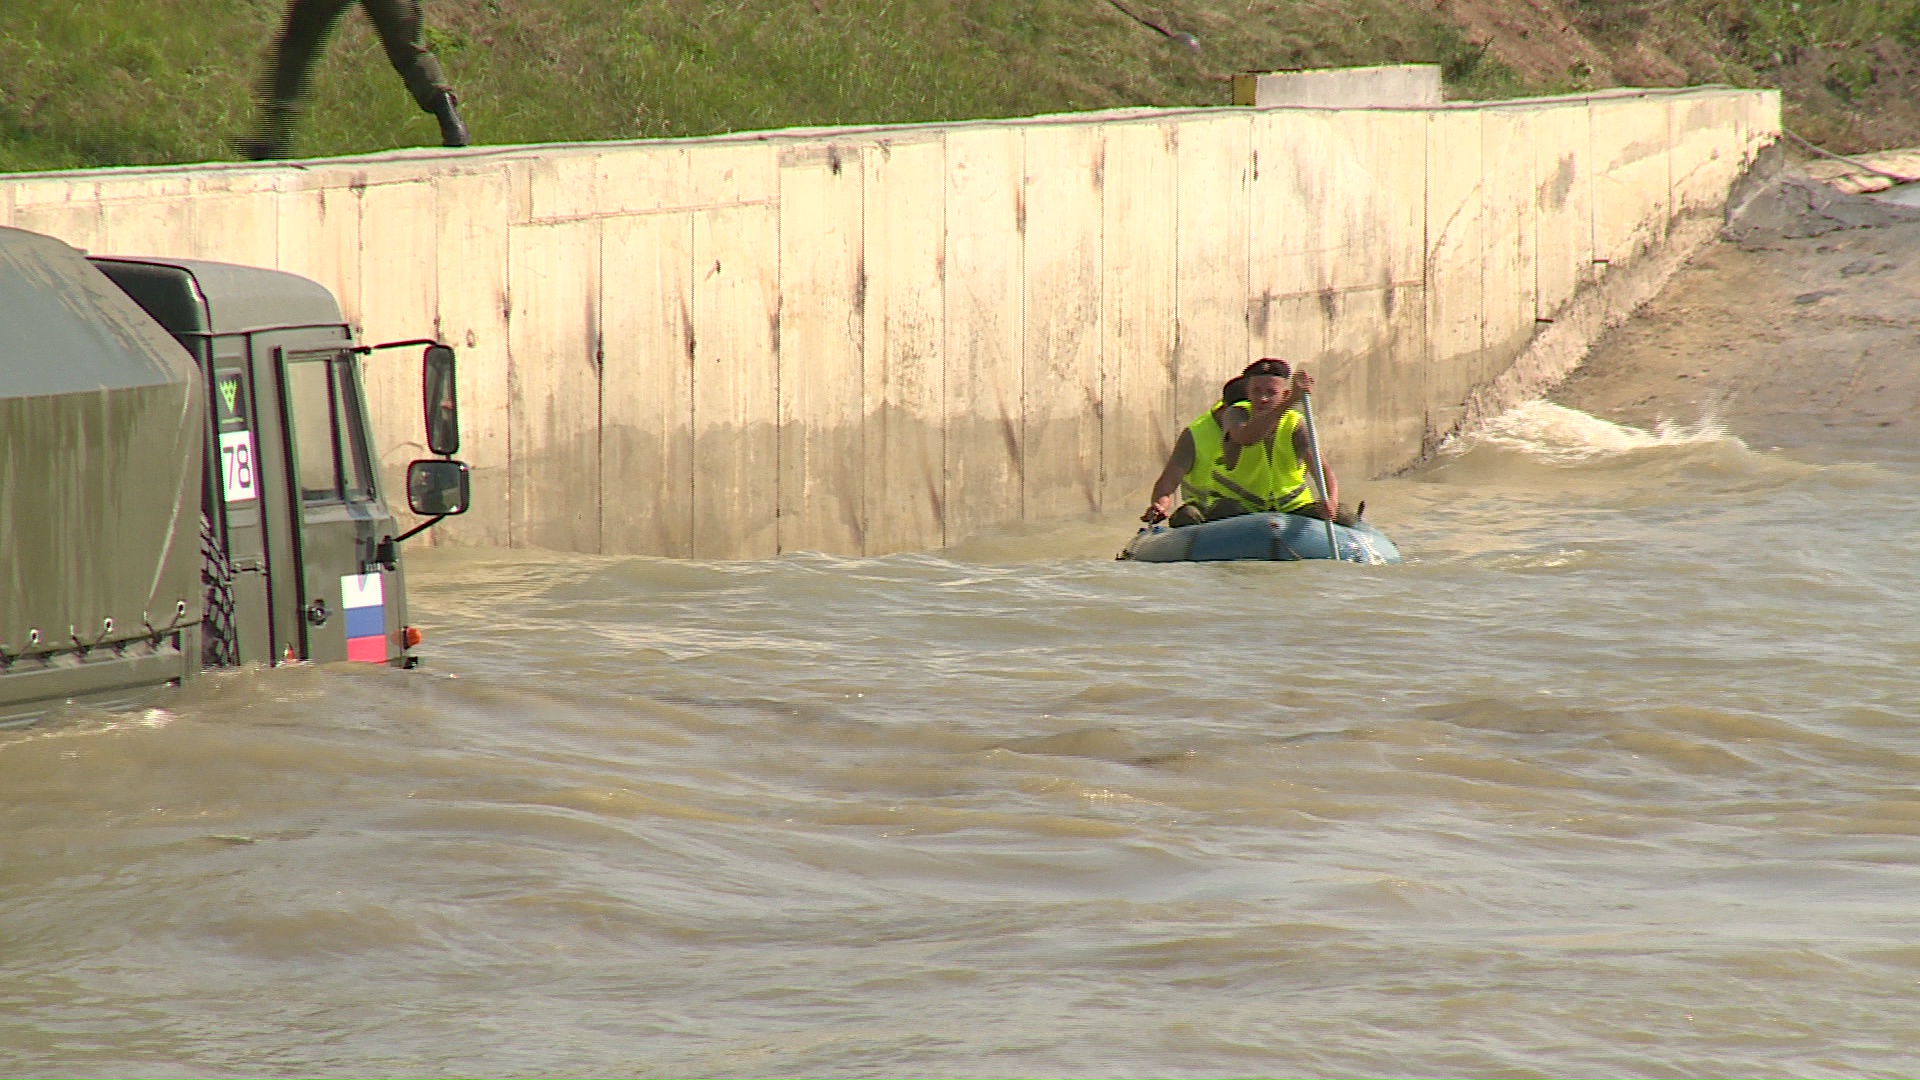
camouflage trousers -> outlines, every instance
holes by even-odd
[[[363,7],[372,21],[392,66],[400,74],[412,96],[423,111],[432,112],[449,86],[436,59],[423,43],[423,22],[418,0],[292,0],[275,46],[273,63],[264,85],[266,104],[287,111],[307,96],[314,67],[330,33],[344,12],[356,3]]]

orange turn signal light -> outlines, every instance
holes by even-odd
[[[418,628],[407,626],[402,629],[402,638],[405,648],[417,647],[423,641],[423,634]]]

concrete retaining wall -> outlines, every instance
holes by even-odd
[[[1321,380],[1316,409],[1330,461],[1353,481],[1406,466],[1516,383],[1512,371],[1575,363],[1588,334],[1640,301],[1717,214],[1730,182],[1780,130],[1777,93],[1698,88],[1403,110],[1242,109],[1153,110],[880,129],[817,129],[695,140],[414,152],[273,166],[220,165],[0,177],[0,218],[97,252],[202,257],[281,267],[326,283],[369,343],[435,334],[460,347],[465,456],[475,469],[475,508],[428,534],[446,542],[725,559],[802,549],[854,554],[940,546],[1001,523],[1139,506],[1176,433],[1247,360],[1270,354],[1306,362]],[[387,353],[371,361],[370,398],[388,491],[420,445],[417,360]]]

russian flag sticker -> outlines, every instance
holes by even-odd
[[[342,605],[345,621],[347,657],[349,661],[385,663],[387,659],[387,642],[381,574],[375,573],[341,577]]]

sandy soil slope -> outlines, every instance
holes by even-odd
[[[1814,456],[1885,460],[1878,452],[1920,453],[1920,221],[1915,213],[1817,188],[1787,172],[1776,183],[1759,224],[1734,224],[1724,239],[1703,251],[1630,321],[1596,342],[1585,363],[1550,396],[1561,404],[1639,428],[1664,419],[1689,424],[1711,415],[1751,446],[1801,449]]]

